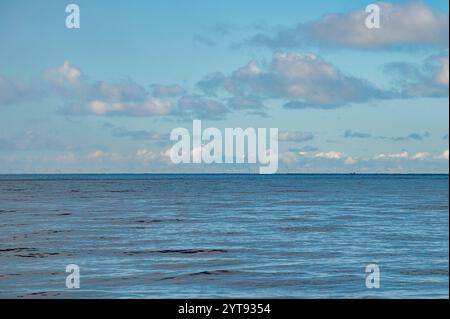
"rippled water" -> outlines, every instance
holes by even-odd
[[[0,179],[0,297],[124,298],[231,297],[356,298],[369,297],[405,298],[430,297],[449,298],[449,248],[448,175],[129,175],[2,175]],[[378,263],[381,273],[381,288],[367,289],[365,283],[365,265]],[[66,264],[78,264],[81,270],[81,289],[66,289]]]

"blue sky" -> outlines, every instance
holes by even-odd
[[[167,135],[175,127],[191,127],[193,118],[202,119],[204,127],[277,127],[284,133],[280,145],[280,172],[448,172],[448,1],[392,1],[381,4],[381,29],[374,31],[363,27],[364,9],[370,1],[147,1],[74,1],[81,9],[81,29],[65,28],[65,2],[61,1],[15,1],[2,0],[0,6],[0,173],[93,172],[254,172],[257,167],[187,165],[175,166],[167,161],[167,150],[171,145]]]

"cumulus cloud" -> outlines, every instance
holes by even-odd
[[[157,159],[157,153],[154,152],[146,149],[138,149],[136,153],[136,157],[147,163],[150,162],[151,162]]]
[[[320,152],[316,154],[315,155],[316,158],[332,159],[336,160],[340,160],[348,156],[344,153],[336,151],[330,151],[328,152]]]
[[[289,151],[288,152],[284,152],[280,154],[279,155],[279,161],[284,164],[288,164],[297,163],[299,160],[299,156],[303,156],[299,152]]]
[[[437,157],[437,159],[446,160],[448,161],[449,159],[449,149],[446,150],[441,154]]]
[[[418,65],[402,62],[391,63],[385,66],[385,72],[394,76],[394,83],[397,85],[402,96],[407,98],[416,97],[448,97],[449,93],[449,57],[442,55],[440,56],[432,56],[426,59],[422,65]]]
[[[375,160],[394,159],[409,159],[410,156],[408,152],[404,151],[400,153],[386,154],[379,154],[374,157]]]
[[[116,115],[139,116],[146,116],[165,115],[170,113],[172,109],[171,103],[158,98],[150,97],[148,99],[140,103],[129,101],[108,101],[96,99],[77,105],[69,104],[69,108],[65,110],[66,114],[70,114],[74,115],[81,114],[106,115]]]
[[[260,33],[253,36],[247,41],[250,45],[265,46],[271,48],[281,48],[286,49],[312,47],[327,47],[361,49],[387,49],[409,47],[448,47],[448,38],[449,20],[447,15],[426,5],[421,2],[412,1],[400,4],[393,4],[382,2],[378,3],[380,10],[380,29],[370,29],[366,27],[365,20],[368,15],[363,8],[343,13],[325,15],[314,21],[307,23],[301,23],[293,27],[284,28],[274,33]]]
[[[170,161],[170,148],[161,150],[142,147],[133,152],[119,153],[101,149],[94,149],[88,152],[76,152],[71,150],[62,152],[39,154],[17,153],[13,155],[10,153],[0,154],[0,171],[8,173],[12,167],[21,172],[110,172],[122,172],[126,171],[139,173],[146,172],[192,172],[192,168],[199,172],[236,172],[236,167],[229,170],[223,166],[210,166],[200,165],[195,167],[177,166]],[[350,155],[346,155],[342,152],[336,151],[314,153],[291,151],[279,153],[280,172],[329,173],[341,172],[346,173],[354,172],[369,173],[408,173],[420,171],[438,173],[448,172],[448,149],[441,154],[433,154],[426,152],[420,152],[405,156],[403,152],[388,154],[381,159],[373,157],[361,157]],[[253,172],[247,166],[242,172]],[[198,152],[199,148],[192,151]]]
[[[69,115],[125,116],[143,117],[164,115],[188,118],[192,117],[204,119],[221,119],[229,110],[223,104],[210,98],[198,95],[188,95],[180,85],[167,85],[155,84],[148,90],[130,79],[125,79],[118,82],[108,82],[104,81],[90,82],[83,75],[81,70],[71,65],[68,60],[61,66],[45,70],[41,76],[53,87],[53,92],[63,100],[63,104],[60,109],[61,113]]]
[[[431,157],[431,154],[428,152],[420,152],[415,154],[410,158],[413,160],[425,160]]]
[[[146,164],[153,163],[166,164],[170,164],[172,163],[170,159],[170,149],[162,151],[157,151],[149,150],[144,148],[136,151],[135,157],[137,160]]]
[[[148,93],[143,87],[129,79],[128,79],[115,83],[104,82],[102,81],[91,85],[90,89],[92,90],[91,95],[95,98],[110,101],[126,101],[145,102],[148,98]]]
[[[404,172],[415,172],[418,166],[426,171],[445,172],[448,168],[445,167],[445,161],[448,161],[448,149],[441,154],[432,154],[431,152],[423,151],[412,153],[405,151],[394,153],[386,153],[374,155],[350,155],[341,151],[308,152],[304,152],[297,149],[289,149],[289,151],[280,153],[279,157],[281,165],[279,169],[290,171],[299,170],[303,171],[336,172],[382,172],[384,173],[389,172],[393,173]]]
[[[43,72],[43,78],[48,81],[54,84],[59,86],[63,86],[69,84],[78,84],[81,79],[81,71],[77,68],[71,66],[69,61],[66,60],[63,65],[55,68],[49,68]]]
[[[358,159],[348,155],[346,153],[338,151],[332,151],[312,153],[318,149],[311,147],[307,147],[302,149],[289,149],[289,151],[281,153],[280,158],[281,162],[288,164],[298,163],[302,161],[307,165],[320,165],[321,161],[325,161],[329,163],[331,161],[342,164],[347,166],[354,165],[358,163]]]
[[[72,115],[83,115],[87,114],[98,115],[114,115],[143,116],[164,115],[170,113],[172,109],[171,101],[166,101],[156,97],[150,96],[148,91],[143,87],[130,79],[126,79],[115,83],[102,81],[91,83],[84,78],[81,70],[71,65],[69,61],[65,61],[62,66],[48,69],[43,72],[43,79],[53,86],[54,93],[63,99],[64,104],[61,108],[61,113]]]
[[[305,146],[298,148],[288,148],[289,152],[298,153],[306,153],[318,151],[318,148],[310,145],[305,145]]]
[[[297,162],[303,159],[308,159],[311,163],[311,160],[333,160],[345,165],[368,164],[375,164],[377,162],[384,162],[403,163],[415,161],[419,162],[442,160],[448,160],[448,150],[438,155],[434,155],[429,152],[423,151],[412,154],[406,151],[395,153],[384,153],[375,155],[370,157],[364,156],[353,156],[340,151],[325,151],[313,153],[306,151],[302,151],[298,149],[289,149],[289,151],[281,154],[281,159],[291,163]]]
[[[218,73],[214,73],[206,77],[197,84],[206,94],[215,95],[223,93],[237,97],[257,96],[266,99],[279,99],[290,100],[284,107],[289,108],[334,108],[346,105],[350,103],[362,103],[377,98],[385,98],[390,97],[392,93],[379,90],[366,80],[344,74],[332,64],[313,54],[275,53],[268,67],[264,68],[252,61],[245,66],[233,72],[228,77]]]
[[[358,160],[350,156],[349,156],[345,159],[344,163],[347,165],[353,165],[358,163]]]

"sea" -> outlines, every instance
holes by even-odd
[[[57,175],[0,175],[0,298],[395,298],[449,298],[449,175],[325,175],[301,174],[274,175],[216,174],[207,175],[183,174],[61,174]]]

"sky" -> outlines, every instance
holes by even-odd
[[[289,0],[245,1],[170,0],[158,1],[62,1],[0,0],[0,173],[90,173],[257,172],[259,165],[234,164],[172,164],[167,153],[173,143],[169,138],[170,131],[178,126],[192,130],[192,119],[200,119],[204,128],[279,128],[279,173],[448,173],[449,85],[448,1],[393,1],[376,3],[380,8],[380,29],[368,29],[365,25],[367,1],[293,1]],[[80,7],[80,29],[67,29],[65,8],[71,2]]]

